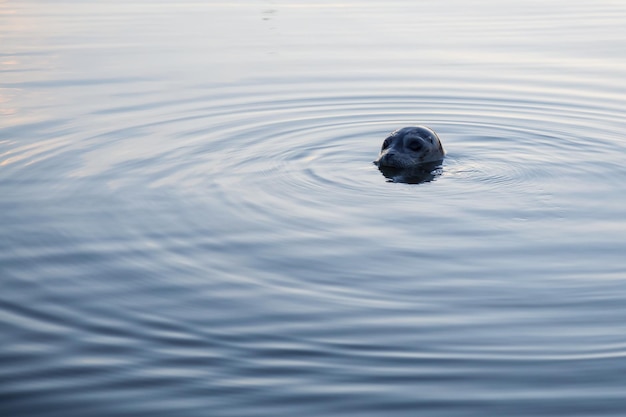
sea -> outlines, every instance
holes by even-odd
[[[327,417],[626,416],[626,16],[626,2],[619,0],[419,0],[237,0],[233,1],[167,0],[0,0],[0,415],[8,417]],[[414,181],[382,171],[373,163],[388,133],[415,124],[429,126],[440,136],[447,156],[428,176]]]

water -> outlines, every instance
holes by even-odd
[[[626,407],[626,219],[626,82],[626,3],[618,1],[574,1],[294,2],[58,2],[0,1],[0,213],[0,414],[8,416],[417,416],[622,416]],[[386,133],[417,122],[436,129],[448,153],[440,172],[429,182],[414,184],[391,182],[373,164]]]

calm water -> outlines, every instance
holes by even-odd
[[[624,416],[626,405],[626,5],[623,1],[348,1],[159,2],[155,1],[61,2],[2,0],[0,12],[0,416]],[[372,163],[387,132],[420,122],[437,130],[449,154],[432,182],[413,185],[389,181]]]

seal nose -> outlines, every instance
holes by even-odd
[[[385,166],[389,165],[390,161],[392,161],[395,156],[395,152],[391,151],[390,151],[388,152],[387,152],[380,157],[378,161],[380,165],[384,165]]]
[[[382,156],[381,161],[384,161],[382,162],[386,163],[391,159],[395,157],[395,152],[391,151],[388,151]]]

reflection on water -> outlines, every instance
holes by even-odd
[[[390,182],[394,182],[412,184],[419,184],[434,181],[442,172],[442,161],[437,161],[439,162],[422,164],[415,167],[402,169],[393,167],[377,166],[380,171]]]
[[[0,213],[0,321],[4,335],[0,351],[0,414],[10,416],[195,416],[391,415],[622,416],[626,342],[625,236],[625,54],[626,7],[618,2],[406,2],[176,3],[144,1],[93,3],[0,2]],[[380,169],[372,163],[387,132],[418,123],[428,124],[442,137],[447,154],[443,162],[413,171]]]

